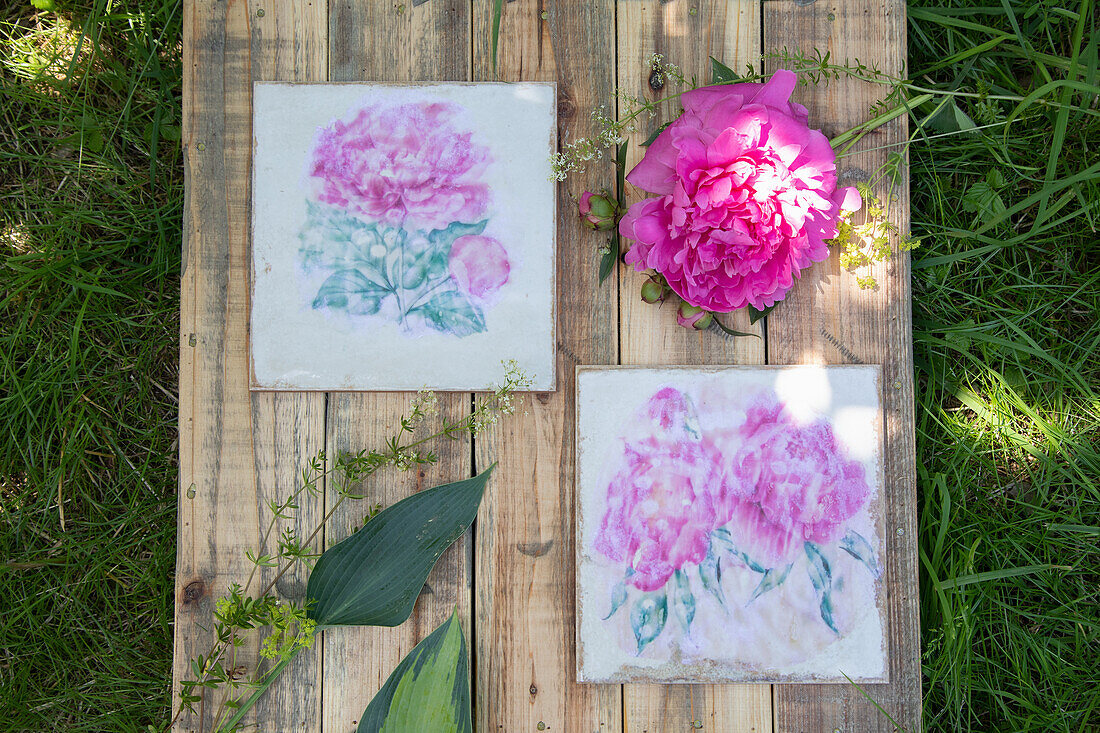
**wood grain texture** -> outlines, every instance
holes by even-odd
[[[251,81],[268,79],[324,80],[327,70],[325,5],[299,5],[289,0],[263,3],[263,16],[247,3],[226,7],[218,3],[198,2],[185,4],[185,47],[190,51],[184,90],[186,205],[184,268],[181,295],[180,447],[180,497],[175,638],[174,689],[190,674],[189,659],[209,651],[212,602],[233,582],[244,583],[250,569],[244,552],[255,547],[270,517],[267,501],[282,499],[297,486],[302,470],[324,441],[324,395],[249,395],[247,381],[247,342],[250,222]],[[300,655],[249,719],[265,721],[266,731],[318,731],[321,696],[319,650]],[[322,498],[304,497],[294,527],[309,532],[323,513]],[[280,597],[301,602],[304,595],[304,573],[286,574],[274,589]],[[209,730],[217,707],[206,703],[197,715],[184,715],[175,730]],[[228,663],[252,674],[258,662],[256,643],[239,650]],[[273,577],[272,570],[258,575],[253,594]]]
[[[851,274],[841,272],[835,256],[811,269],[768,319],[768,363],[879,363],[883,364],[884,468],[887,502],[886,570],[888,605],[889,685],[866,685],[863,690],[909,731],[919,731],[921,695],[917,570],[914,419],[909,257],[906,253],[873,270],[879,289],[860,291]],[[855,0],[851,2],[802,4],[786,0],[764,1],[765,49],[831,52],[834,62],[858,59],[893,75],[902,75],[906,56],[905,5],[899,0]],[[894,725],[854,686],[776,686],[777,728],[781,731],[894,731]],[[811,125],[820,125],[830,137],[869,118],[871,104],[884,95],[884,87],[848,80],[799,89],[795,96],[811,110]],[[848,157],[837,164],[843,184],[875,171],[886,161],[887,146],[907,139],[905,117],[868,134],[857,149],[879,149]],[[908,181],[904,176],[890,207],[891,219],[903,232],[908,232],[909,216]],[[885,201],[889,190],[879,185],[876,193]]]
[[[477,468],[500,462],[476,528],[476,726],[482,732],[555,731],[562,733],[615,733],[621,729],[620,687],[580,685],[575,682],[573,508],[574,365],[616,362],[616,291],[612,283],[598,287],[598,242],[569,213],[581,191],[613,185],[613,173],[603,165],[587,176],[576,177],[558,188],[558,392],[528,396],[517,414],[474,439]],[[528,0],[506,3],[501,27],[497,74],[491,67],[489,47],[490,1],[477,0],[474,13],[474,79],[555,81],[557,85],[560,142],[593,134],[591,111],[613,99],[612,75],[614,8],[608,0],[554,4]]]
[[[337,2],[330,4],[328,43],[331,81],[378,81],[395,82],[468,80],[470,58],[469,3],[435,0],[425,3]],[[341,628],[324,634],[324,703],[322,729],[326,733],[350,733],[370,700],[399,662],[418,643],[458,608],[464,633],[471,639],[469,534],[442,556],[433,570],[408,622],[396,628]],[[326,531],[326,547],[336,543],[362,523],[370,503],[389,505],[417,490],[471,476],[471,449],[469,437],[428,446],[440,457],[437,465],[406,474],[388,470],[368,480],[362,489],[368,500],[348,503],[337,511]],[[410,413],[414,395],[391,393],[330,393],[327,423],[329,453],[380,447],[395,430],[401,417]],[[470,395],[461,393],[439,394],[440,414],[455,420],[470,410]],[[330,486],[329,502],[335,498]]]
[[[621,93],[643,100],[654,100],[681,90],[674,82],[654,90],[650,84],[650,59],[655,52],[681,68],[686,77],[709,83],[711,55],[736,69],[758,59],[760,48],[760,5],[754,0],[735,2],[703,2],[675,0],[671,2],[626,2],[618,6],[618,87]],[[621,364],[763,364],[765,359],[762,323],[750,327],[745,311],[723,319],[730,328],[759,334],[760,338],[744,337],[733,339],[714,331],[692,332],[676,324],[674,302],[659,308],[641,301],[638,292],[645,278],[624,265],[620,269]],[[661,685],[629,684],[624,686],[624,728],[630,733],[658,733],[681,730],[703,730],[730,733],[766,732],[772,730],[772,699],[769,685]],[[645,150],[639,146],[657,126],[677,117],[681,108],[678,102],[665,104],[657,118],[640,118],[637,131],[631,138],[627,165],[634,166]],[[628,185],[628,204],[641,199],[645,194]]]

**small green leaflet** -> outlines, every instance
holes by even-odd
[[[666,592],[662,590],[645,594],[634,603],[631,612],[631,624],[637,644],[637,653],[640,654],[644,648],[658,636],[664,628],[668,613]]]
[[[820,612],[822,619],[834,632],[839,633],[833,617],[833,608],[831,600],[832,578],[830,565],[817,544],[807,541],[804,545],[805,552],[809,560],[808,572],[812,583],[820,599]]]
[[[786,579],[794,563],[790,563],[781,569],[773,568],[767,569],[753,593],[748,603],[750,603],[765,593],[781,585]]]
[[[674,573],[669,584],[671,588],[672,604],[676,617],[685,633],[690,632],[690,627],[695,615],[696,604],[694,595],[691,589],[688,576],[682,569],[678,569]]]
[[[313,308],[333,307],[345,309],[350,313],[361,315],[370,315],[378,312],[382,302],[392,291],[367,277],[357,269],[337,270],[324,281],[312,303]]]
[[[674,120],[665,123],[657,127],[641,145],[641,147],[648,147],[652,145],[660,134],[672,124]]]
[[[755,325],[760,320],[772,312],[778,304],[778,303],[771,305],[762,310],[758,310],[752,306],[748,306],[750,314],[750,324]]]
[[[868,541],[861,535],[853,530],[849,530],[839,543],[842,549],[856,559],[863,563],[875,578],[880,577],[881,571],[875,558],[873,549]]]
[[[356,733],[410,733],[414,731],[430,731],[434,733],[473,733],[467,647],[455,612],[449,619],[418,644],[398,665],[372,700],[361,717]]]
[[[426,302],[409,310],[409,315],[420,315],[434,329],[460,337],[485,331],[486,327],[484,316],[480,308],[472,303],[461,294],[453,290],[445,290],[432,295]]]
[[[711,83],[715,84],[735,82],[741,78],[738,74],[729,67],[713,57],[710,58],[712,75]]]
[[[307,598],[312,602],[308,616],[323,626],[355,625],[396,626],[407,619],[430,571],[444,551],[466,531],[476,515],[492,467],[475,477],[419,492],[388,507],[371,519],[357,532],[324,552],[311,573],[307,585]]]
[[[608,246],[608,250],[601,259],[599,270],[598,283],[602,284],[612,272],[621,252],[621,236],[617,227],[612,231]],[[616,153],[616,178],[617,188],[616,193],[619,209],[625,209],[625,191],[626,157],[629,144],[625,141],[618,146]]]
[[[737,331],[729,328],[723,324],[717,315],[713,315],[713,322],[717,328],[726,334],[733,337],[746,337],[750,336],[759,338],[759,335],[754,333]]]
[[[628,597],[626,582],[634,572],[632,568],[628,568],[623,579],[616,584],[612,591],[611,608],[609,612],[602,620],[606,621],[613,616],[616,612],[626,601]]]

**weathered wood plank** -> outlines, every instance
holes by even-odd
[[[614,733],[621,728],[620,687],[581,685],[575,683],[573,505],[574,366],[578,363],[614,363],[616,359],[616,292],[612,283],[599,288],[597,240],[584,231],[570,214],[573,201],[586,187],[594,190],[614,184],[611,172],[605,166],[558,188],[558,392],[527,397],[518,413],[475,439],[475,460],[478,468],[500,461],[476,528],[476,714],[478,731],[553,731],[575,733]],[[491,1],[475,1],[474,80],[557,81],[560,142],[595,133],[590,117],[594,108],[613,100],[614,8],[608,0],[580,3],[548,3],[530,0],[506,3],[500,35],[498,74],[493,74],[489,50]]]
[[[335,81],[411,81],[468,80],[470,63],[469,2],[435,1],[427,3],[333,3],[330,7],[329,28],[330,80]],[[346,628],[324,633],[324,692],[323,731],[350,732],[369,701],[404,655],[458,607],[464,631],[470,639],[470,585],[469,536],[445,553],[433,571],[409,621],[394,629]],[[414,491],[470,475],[471,453],[469,438],[431,445],[439,457],[439,464],[408,474],[388,470],[369,480],[363,488],[366,502],[352,502],[339,509],[325,533],[326,547],[336,543],[362,523],[369,504],[376,502],[388,505]],[[410,413],[413,394],[344,393],[330,395],[327,425],[329,454],[378,447],[395,430],[401,416]],[[469,394],[439,394],[440,413],[454,419],[470,410]],[[328,501],[335,498],[330,486]]]
[[[266,502],[283,499],[296,485],[311,456],[324,444],[324,395],[248,395],[247,345],[250,207],[251,81],[264,79],[323,80],[327,71],[325,7],[279,0],[252,6],[200,2],[185,4],[185,47],[188,57],[184,95],[187,194],[184,267],[181,297],[180,448],[180,496],[174,681],[190,676],[189,659],[209,650],[211,617],[212,602],[232,581],[244,583],[249,571],[244,551],[255,547],[270,516]],[[267,730],[318,731],[321,693],[319,651],[306,652],[291,666],[250,718]],[[308,532],[322,515],[322,498],[304,497],[294,525]],[[304,594],[304,574],[287,574],[274,589],[280,596],[299,602]],[[201,715],[181,717],[176,730],[210,730],[216,705],[203,705]],[[241,649],[230,664],[252,671],[257,661],[256,644]],[[273,575],[267,570],[250,589],[255,594]]]
[[[919,731],[921,708],[916,533],[914,418],[909,256],[903,253],[890,263],[873,268],[878,290],[860,291],[852,275],[841,272],[835,256],[810,270],[768,319],[768,363],[883,363],[885,433],[884,460],[887,500],[887,552],[889,685],[866,685],[863,690],[909,731]],[[858,0],[842,4],[806,4],[785,0],[764,1],[765,49],[831,52],[833,60],[858,59],[891,74],[903,75],[906,56],[905,4],[899,0]],[[894,731],[894,726],[854,686],[778,686],[776,690],[776,725],[782,731]],[[797,90],[796,95],[811,111],[811,124],[821,124],[829,137],[869,118],[871,104],[884,96],[884,87],[848,80]],[[906,121],[904,117],[867,136],[858,149],[878,149],[843,159],[838,165],[841,175],[858,176],[878,170],[891,150],[882,148],[906,140]],[[908,181],[905,177],[890,208],[891,220],[905,233],[909,223]],[[884,200],[889,190],[880,185],[876,192]]]
[[[680,67],[689,80],[693,75],[702,83],[709,81],[711,55],[735,69],[758,59],[760,47],[760,6],[757,0],[734,2],[704,2],[677,0],[668,3],[646,2],[621,3],[618,8],[618,87],[621,93],[641,99],[654,100],[679,90],[672,82],[657,91],[650,86],[650,59],[655,52]],[[646,278],[623,266],[620,279],[621,359],[622,364],[763,364],[765,359],[762,323],[751,327],[744,311],[724,320],[734,330],[754,332],[762,337],[732,339],[715,332],[699,333],[686,330],[677,324],[672,303],[661,308],[641,302],[638,291]],[[704,730],[728,732],[771,731],[772,703],[769,685],[652,685],[632,684],[624,686],[624,718],[626,731],[649,733],[693,729],[700,723]],[[636,164],[644,151],[639,145],[657,126],[679,115],[679,103],[666,104],[657,118],[639,120],[639,130],[631,138],[628,165]],[[644,194],[628,186],[628,204],[640,199]]]

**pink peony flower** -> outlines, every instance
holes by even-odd
[[[846,457],[828,422],[823,419],[806,426],[798,426],[780,403],[770,396],[761,398],[748,409],[746,421],[735,434],[740,445],[728,465],[731,528],[735,543],[757,562],[770,567],[790,562],[800,553],[806,540],[825,545],[837,539],[847,521],[862,508],[870,493],[862,464]]]
[[[461,291],[477,298],[484,298],[496,292],[508,281],[510,266],[506,251],[499,241],[490,237],[478,235],[467,235],[456,239],[452,246],[449,257],[449,268],[451,276]]]
[[[704,87],[683,94],[684,113],[658,136],[626,180],[656,195],[634,204],[620,222],[620,234],[636,241],[624,259],[638,270],[653,269],[665,276],[671,288],[687,302],[714,312],[726,312],[749,305],[761,310],[782,299],[802,269],[827,258],[826,240],[837,235],[836,221],[841,205],[858,210],[859,198],[854,189],[836,190],[835,154],[824,134],[807,127],[807,109],[788,100],[796,84],[795,73],[780,69],[766,84],[748,83]]]
[[[609,559],[627,564],[633,571],[628,582],[646,592],[662,587],[676,570],[687,564],[698,564],[705,558],[711,533],[720,519],[722,458],[715,446],[700,435],[691,410],[683,393],[666,387],[652,397],[640,416],[647,427],[642,437],[627,443],[620,467],[607,488],[607,508],[595,541],[595,548]]]
[[[482,218],[489,204],[489,186],[479,178],[490,160],[489,149],[472,142],[472,133],[455,130],[451,119],[461,109],[455,104],[422,102],[389,107],[360,109],[350,123],[339,119],[320,131],[314,148],[312,170],[318,200],[347,209],[369,220],[412,230],[442,229],[454,222],[473,222]]]

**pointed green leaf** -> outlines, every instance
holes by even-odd
[[[671,582],[671,596],[673,609],[684,633],[688,632],[695,615],[696,603],[687,574],[680,568],[673,575]]]
[[[430,571],[442,553],[466,531],[476,515],[491,468],[476,477],[419,492],[383,510],[352,535],[323,553],[310,575],[307,586],[307,596],[312,602],[308,615],[320,625],[359,625],[396,626],[407,619]]]
[[[668,613],[667,606],[667,598],[664,590],[646,593],[633,604],[630,620],[636,641],[638,654],[661,633],[665,625]]]
[[[409,315],[416,315],[421,317],[435,330],[461,337],[485,331],[486,325],[482,311],[457,291],[449,290],[436,293],[426,302],[410,310]]]
[[[711,64],[712,77],[711,84],[734,82],[741,78],[735,71],[713,57],[710,58]]]
[[[748,306],[750,314],[750,325],[754,325],[760,320],[772,312],[778,304],[778,303],[771,305],[762,310],[758,310],[752,306]]]
[[[794,563],[790,563],[782,568],[773,568],[767,569],[753,593],[750,599],[750,603],[765,593],[781,585],[786,579]]]
[[[850,529],[842,539],[840,545],[843,550],[864,564],[876,579],[881,576],[881,571],[874,556],[874,552],[869,542],[862,535]]]
[[[452,613],[451,617],[416,646],[398,665],[372,700],[361,717],[356,733],[408,733],[414,731],[431,731],[435,733],[472,733],[472,722],[467,649],[456,614]]]
[[[601,284],[609,277],[619,257],[620,247],[620,238],[616,231],[609,241],[609,247],[607,252],[603,254],[600,264],[598,282]]]
[[[357,269],[347,269],[337,271],[328,277],[320,287],[312,305],[315,310],[323,307],[344,309],[351,313],[359,315],[370,315],[378,312],[382,302],[390,292],[387,288],[370,279]]]
[[[648,147],[653,144],[658,136],[670,125],[672,124],[672,120],[657,127],[644,142],[641,143],[641,147]]]

